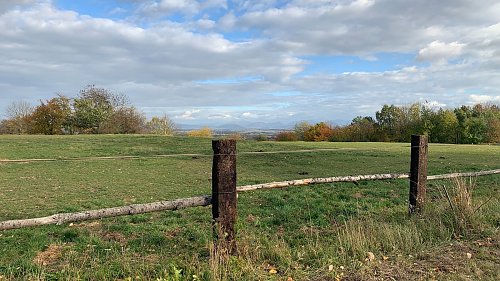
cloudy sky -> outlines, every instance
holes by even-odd
[[[0,119],[8,104],[16,100],[24,100],[36,104],[59,93],[74,97],[79,90],[90,84],[128,95],[133,103],[148,116],[168,114],[178,123],[208,125],[262,122],[288,124],[301,120],[347,122],[357,115],[371,115],[384,104],[407,104],[418,101],[438,106],[452,106],[482,102],[500,102],[500,2],[496,0],[290,0],[86,0],[0,0]]]

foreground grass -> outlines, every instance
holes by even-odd
[[[474,204],[487,203],[474,214],[475,225],[465,229],[457,228],[446,201],[440,195],[439,188],[443,185],[450,186],[450,182],[431,182],[429,188],[430,205],[422,216],[410,218],[406,215],[407,181],[391,181],[330,184],[275,190],[266,190],[239,194],[238,235],[239,256],[221,262],[212,255],[211,207],[106,219],[69,225],[41,227],[0,232],[0,280],[32,279],[47,280],[219,280],[317,280],[440,279],[473,279],[498,280],[500,276],[500,202],[498,196],[500,176],[478,178]],[[5,203],[0,211],[0,219],[30,217],[58,212],[152,201],[209,193],[211,157],[175,157],[171,158],[145,158],[130,160],[101,160],[34,162],[0,164],[0,202]],[[239,184],[308,177],[387,172],[407,172],[409,163],[409,148],[407,144],[307,143],[268,143],[244,142],[239,144],[238,151],[275,151],[322,148],[335,150],[303,153],[249,155],[239,154],[238,159]],[[175,153],[191,153],[210,154],[210,142],[206,140],[133,136],[108,136],[38,137],[0,137],[0,158],[6,159],[87,157],[91,156],[136,155],[146,156]],[[500,147],[430,145],[430,173],[498,168],[500,161]],[[368,252],[373,252],[375,259],[367,260]]]

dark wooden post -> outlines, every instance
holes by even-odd
[[[218,241],[217,245],[226,249],[228,254],[232,255],[236,255],[235,229],[237,201],[236,184],[236,140],[213,140],[212,145],[214,154],[212,172],[212,211],[214,222],[214,228]]]
[[[426,192],[427,172],[427,160],[428,144],[427,137],[423,135],[411,135],[411,153],[410,176],[409,208],[409,213],[411,214],[416,212],[420,212],[424,206]]]

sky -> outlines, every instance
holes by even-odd
[[[59,94],[74,97],[89,84],[129,96],[132,103],[148,117],[167,115],[177,123],[214,126],[229,124],[248,126],[262,122],[284,127],[302,120],[311,122],[328,121],[338,124],[346,123],[357,116],[372,116],[384,104],[405,105],[420,101],[436,108],[489,102],[500,103],[500,2],[496,0],[292,0],[86,0],[0,0],[0,118],[5,117],[5,108],[14,101],[27,101],[34,105]]]

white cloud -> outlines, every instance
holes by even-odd
[[[469,96],[470,100],[470,103],[474,104],[481,103],[500,103],[500,95],[495,95],[497,96],[491,95],[471,95]]]
[[[217,114],[212,114],[208,115],[208,119],[230,119],[233,117],[229,114],[223,113],[215,113]]]
[[[376,52],[415,52],[415,46],[422,46],[434,41],[452,42],[457,41],[462,42],[462,38],[474,34],[474,28],[482,27],[486,24],[497,23],[500,6],[497,2],[492,0],[478,1],[441,1],[417,0],[410,3],[399,1],[297,1],[279,8],[273,7],[265,9],[251,10],[239,17],[235,26],[244,29],[261,29],[267,37],[282,41],[293,47],[294,51],[305,53],[340,54],[370,55]]]
[[[182,115],[178,116],[174,116],[174,118],[178,119],[182,119],[191,120],[195,119],[197,114],[200,113],[201,110],[195,109],[191,110],[189,110],[184,112]]]
[[[441,63],[439,64],[446,63],[450,59],[460,56],[465,45],[458,42],[445,43],[438,41],[434,41],[430,43],[424,48],[420,49],[418,53],[417,60],[422,61],[428,61],[434,63]]]
[[[237,21],[237,18],[231,11],[223,16],[218,20],[218,25],[220,29],[225,31],[230,30],[231,30],[234,28]]]
[[[229,9],[225,0],[206,1],[181,0],[173,1],[122,0],[135,3],[147,18],[116,20],[83,16],[73,11],[61,11],[45,0],[30,6],[29,1],[1,1],[0,6],[0,113],[11,101],[21,99],[35,101],[52,97],[57,91],[72,96],[89,83],[127,94],[138,107],[144,109],[149,116],[169,113],[177,119],[192,123],[207,119],[214,123],[227,121],[250,122],[261,120],[288,122],[311,120],[351,119],[357,115],[368,115],[385,103],[403,104],[423,100],[454,106],[471,102],[498,101],[500,58],[500,5],[494,0],[472,1],[433,1],[429,0],[401,1],[302,0],[292,1],[234,0]],[[409,60],[393,66],[390,71],[360,69],[338,74],[344,69],[331,56],[338,55],[357,56],[381,66],[391,54],[412,56]],[[315,67],[322,63],[322,58],[332,60],[331,66],[336,72],[315,72]],[[165,20],[165,15],[182,13],[188,19],[184,22]],[[294,92],[293,96],[276,96],[269,93]],[[233,79],[235,83],[198,83]],[[226,14],[219,18],[210,13],[212,9]],[[460,57],[460,64],[443,63]],[[309,56],[317,56],[317,62],[307,62]],[[430,66],[422,66],[418,61],[431,62]],[[240,77],[260,77],[246,80]],[[16,5],[28,3],[20,8]]]
[[[213,29],[216,25],[215,21],[207,19],[201,19],[196,22],[196,23],[199,29],[204,30],[208,30]]]
[[[426,101],[425,100],[424,105],[430,108],[436,108],[436,109],[445,107],[448,106],[444,103],[437,101]]]
[[[257,118],[258,116],[257,114],[249,112],[245,112],[240,115],[244,118]]]

